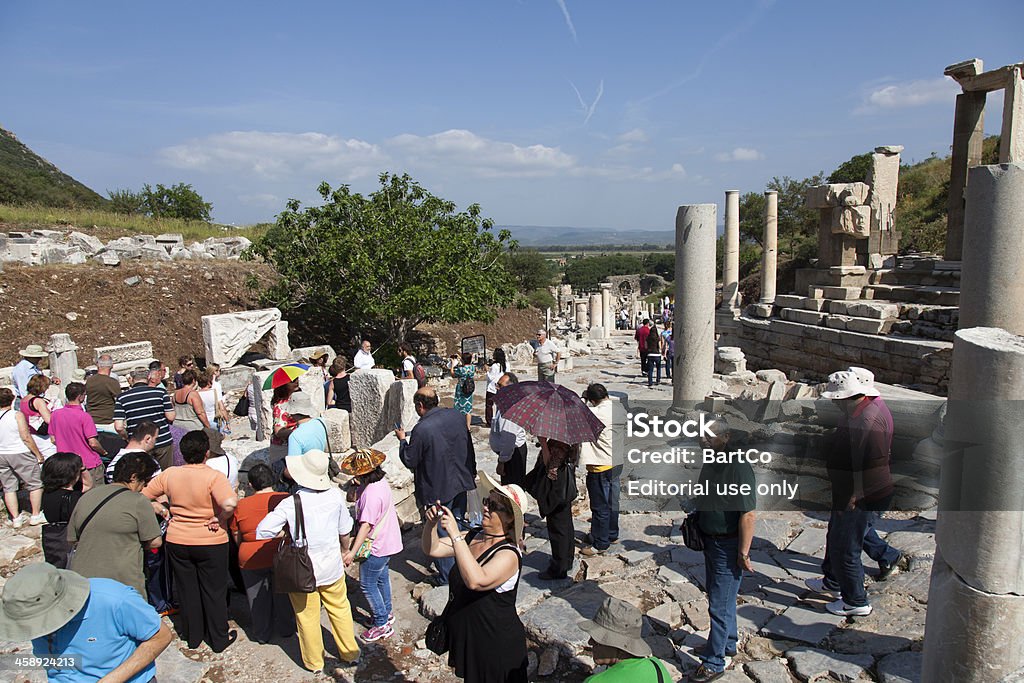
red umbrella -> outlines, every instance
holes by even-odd
[[[496,394],[494,400],[503,417],[517,424],[533,435],[557,440],[571,445],[586,442],[596,441],[600,433],[605,427],[578,395],[563,386],[544,381],[525,381],[500,388]]]

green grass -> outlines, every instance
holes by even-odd
[[[143,216],[120,214],[94,209],[0,204],[0,223],[5,224],[5,230],[46,228],[51,229],[73,229],[105,239],[134,234],[145,234],[180,233],[186,241],[200,241],[208,238],[241,235],[252,239],[266,228],[265,224],[241,227],[227,226],[204,222],[165,218],[151,218]]]

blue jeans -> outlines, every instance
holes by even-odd
[[[464,522],[465,515],[467,507],[467,492],[462,492],[449,501],[442,501],[442,505],[448,508],[452,512],[459,524],[460,530],[465,531],[467,527]],[[454,557],[434,559],[434,564],[438,572],[440,584],[447,584],[448,580],[448,575],[455,563]],[[438,525],[438,535],[440,539],[448,536],[439,523]]]
[[[665,358],[665,374],[667,379],[672,380],[672,367],[674,360],[674,355],[669,354]]]
[[[726,538],[716,538],[704,536],[705,549],[706,588],[708,597],[711,625],[707,643],[700,658],[707,669],[717,672],[724,670],[726,653],[736,652],[738,638],[736,609],[742,571],[738,564],[738,537]]]
[[[877,513],[859,508],[851,510],[832,510],[828,526],[825,555],[822,565],[825,586],[830,589],[840,591],[844,602],[849,606],[860,607],[868,604],[866,591],[863,584],[864,578],[864,570],[861,558],[861,553],[869,530]]]
[[[146,579],[146,587],[149,602],[157,612],[166,611],[173,607],[173,586],[170,568],[166,559],[165,548],[162,546],[156,549],[144,549],[144,568]]]
[[[661,362],[662,358],[659,354],[651,353],[647,355],[647,373],[648,385],[651,386],[653,382],[654,370],[657,369],[657,382],[660,383],[661,377]]]
[[[868,524],[868,528],[863,541],[863,551],[873,560],[878,563],[892,564],[896,562],[900,556],[900,551],[892,547],[884,540],[879,537],[874,527],[875,523],[879,518],[878,512],[873,512],[869,515]]]
[[[373,626],[376,627],[385,625],[392,610],[391,587],[388,567],[390,556],[377,557],[372,555],[360,564],[359,578],[362,591],[368,602],[373,616]]]
[[[618,527],[621,465],[617,465],[608,470],[601,472],[588,472],[586,476],[586,485],[590,502],[592,517],[590,534],[593,547],[598,550],[603,550],[609,547],[610,542],[617,540],[619,533]]]

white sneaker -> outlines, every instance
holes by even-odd
[[[823,578],[807,578],[804,582],[809,589],[815,592],[835,597],[839,597],[839,591],[830,589],[825,586]]]
[[[13,528],[18,529],[22,528],[29,519],[29,514],[25,512],[21,512],[19,515],[13,518],[11,523]]]
[[[862,606],[848,606],[842,599],[826,604],[826,608],[830,613],[841,616],[867,616],[871,614],[873,607],[869,604]]]
[[[31,516],[29,520],[29,525],[36,526],[47,523],[44,513],[39,513],[39,514]]]

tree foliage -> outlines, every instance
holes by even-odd
[[[871,167],[871,153],[864,153],[853,157],[839,166],[828,176],[828,183],[844,183],[867,182]]]
[[[511,249],[504,256],[505,267],[515,282],[516,288],[520,293],[528,293],[551,285],[555,275],[554,269],[549,261],[536,249]]]
[[[667,280],[671,281],[675,279],[675,256],[674,252],[652,252],[644,255],[642,262],[643,272],[658,275]]]
[[[117,213],[130,214],[140,214],[156,218],[171,218],[207,222],[211,220],[212,204],[204,201],[203,197],[196,192],[191,184],[179,183],[170,187],[158,183],[154,189],[147,183],[139,193],[126,189],[108,190],[111,210]]]
[[[608,255],[591,256],[572,260],[565,266],[564,282],[578,289],[594,289],[609,276],[635,274],[643,272],[643,262],[639,256],[631,254],[606,254]]]
[[[263,302],[303,318],[317,318],[335,325],[349,338],[356,334],[378,334],[400,344],[420,322],[492,321],[495,308],[512,303],[516,289],[503,256],[510,244],[510,233],[504,229],[494,236],[490,219],[482,218],[479,204],[457,213],[454,203],[432,195],[407,175],[380,174],[380,188],[366,197],[343,185],[334,190],[325,182],[318,187],[325,204],[301,209],[298,200],[290,200],[275,224],[249,248],[246,258],[260,257],[272,264],[281,277],[261,294]]]

